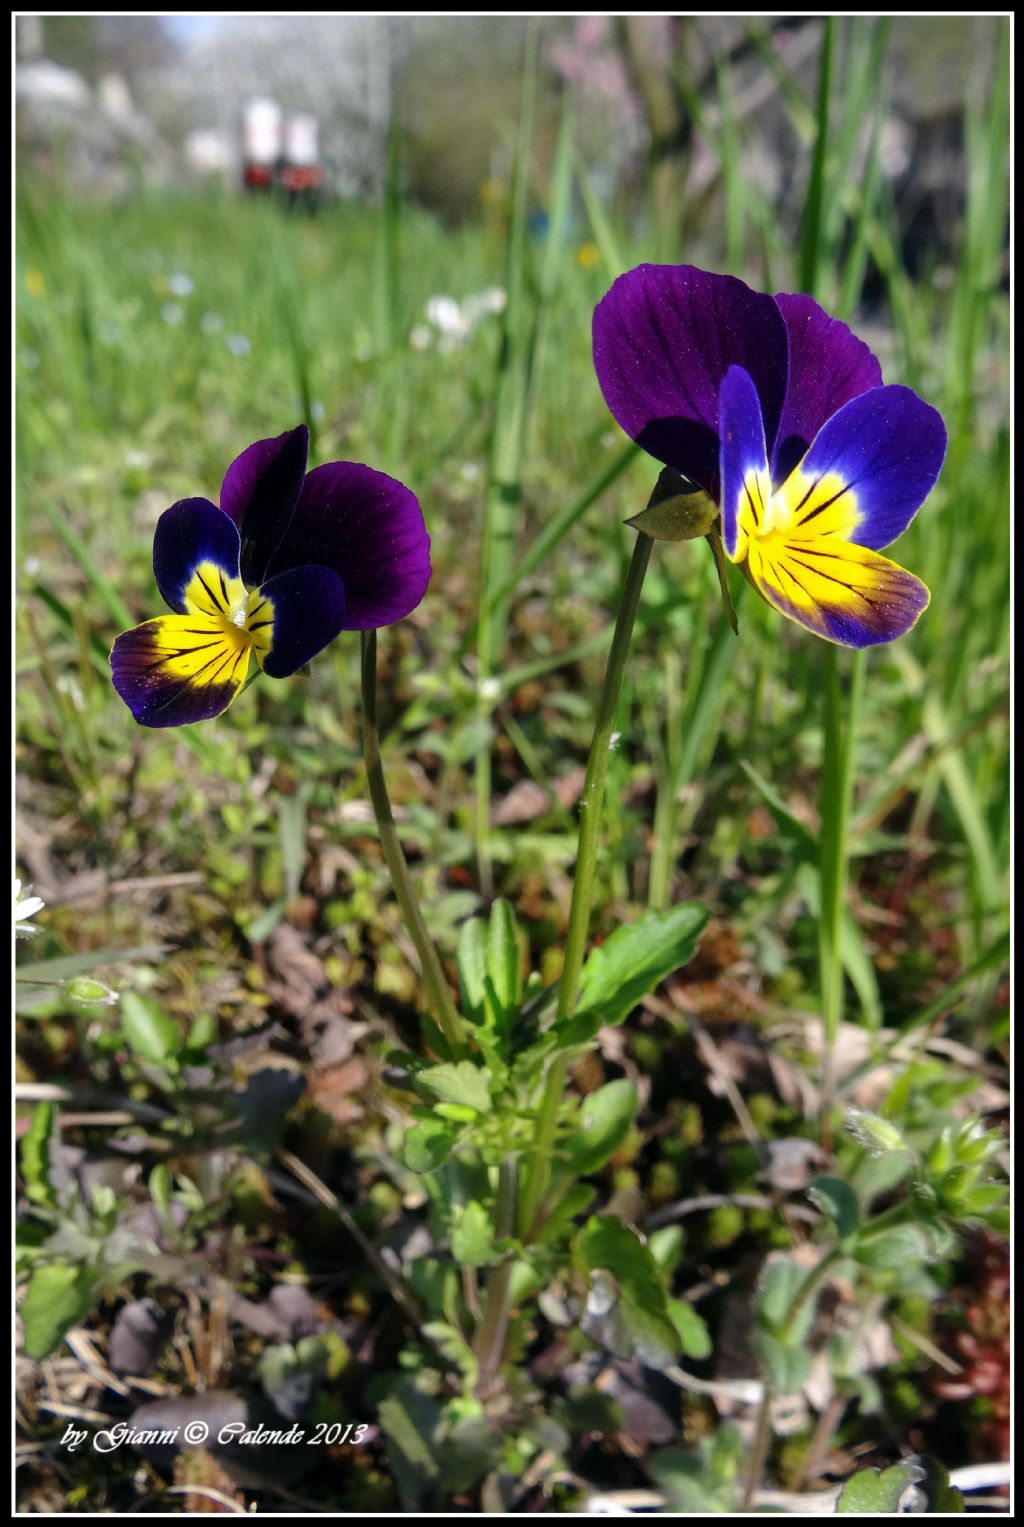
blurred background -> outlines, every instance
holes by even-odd
[[[313,460],[365,460],[415,488],[433,541],[433,583],[418,611],[380,636],[386,768],[433,934],[449,958],[462,921],[498,893],[513,903],[545,980],[560,970],[582,773],[612,617],[634,536],[622,522],[645,505],[657,473],[607,415],[590,361],[590,314],[617,275],[643,260],[697,263],[770,291],[810,291],[875,349],[887,382],[907,382],[944,414],[951,446],[940,482],[894,554],[931,586],[932,604],[908,639],[868,654],[856,734],[838,1072],[848,1100],[885,1110],[894,1035],[915,1046],[892,1105],[925,1137],[959,1107],[1003,1119],[1008,1052],[1009,32],[1005,18],[404,17],[21,16],[16,23],[18,875],[47,903],[19,971],[19,1097],[129,1096],[169,1108],[189,1139],[159,1158],[203,1189],[198,1204],[181,1188],[182,1286],[200,1266],[259,1296],[289,1256],[373,1367],[394,1361],[380,1281],[338,1229],[269,1187],[266,1152],[284,1143],[331,1184],[375,1243],[424,1217],[399,1156],[406,1106],[380,1076],[387,1046],[417,1047],[417,985],[369,820],[360,758],[357,642],[343,637],[300,680],[255,683],[218,722],[163,735],[138,729],[110,685],[107,653],[117,631],[161,612],[150,560],[156,518],[179,497],[213,496],[230,461],[251,442],[307,421]],[[576,1075],[585,1091],[624,1071],[642,1085],[641,1124],[605,1176],[658,1208],[686,1195],[799,1194],[800,1174],[769,1183],[726,1098],[735,1080],[765,1141],[817,1138],[820,848],[833,820],[821,788],[827,703],[824,649],[733,580],[742,634],[728,630],[710,557],[702,544],[656,547],[621,708],[594,936],[650,907],[698,897],[713,914],[698,960]],[[930,1284],[887,1294],[904,1334],[875,1343],[876,1408],[848,1409],[834,1390],[801,1415],[771,1459],[772,1477],[794,1487],[930,1447],[950,1465],[1009,1456],[1001,1251],[974,1243],[950,1251]],[[165,1056],[239,1042],[217,1076],[242,1099],[240,1069],[274,1077],[258,1140],[190,1157],[223,1102],[166,1079],[125,1017],[138,997],[164,1016]],[[688,1219],[685,1266],[717,1350],[738,1319],[731,1286],[780,1242],[778,1208],[738,1208]],[[194,1367],[160,1359],[170,1392],[255,1373],[259,1344],[207,1342],[206,1304],[192,1300],[185,1337]],[[149,1204],[136,1133],[78,1125],[68,1137],[127,1206]],[[308,1487],[319,1503],[380,1509],[396,1499],[379,1443]],[[31,1440],[41,1435],[33,1399],[100,1404],[96,1372],[65,1356],[68,1367],[21,1370]],[[125,1509],[136,1501],[130,1459],[76,1481],[91,1509]],[[100,1271],[69,1315],[104,1341],[117,1274]],[[985,1361],[964,1355],[948,1310],[985,1304]],[[625,1447],[601,1458],[620,1483],[655,1444],[631,1411]],[[43,1460],[28,1463],[34,1506],[60,1508],[68,1481]],[[725,1089],[679,1012],[705,1023],[730,1067]],[[121,1002],[90,1008],[61,983],[84,974],[108,984]],[[690,1438],[715,1432],[709,1401],[679,1396]],[[361,1414],[361,1366],[351,1365],[346,1414]]]

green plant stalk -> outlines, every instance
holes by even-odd
[[[826,1135],[835,1089],[833,1053],[837,1041],[842,1012],[843,988],[841,937],[847,887],[848,847],[847,839],[852,797],[854,755],[866,661],[865,652],[856,652],[852,662],[849,702],[844,726],[837,648],[828,646],[824,690],[824,749],[821,799],[819,955],[824,1047],[821,1117]]]
[[[581,814],[577,856],[564,961],[558,993],[556,1022],[564,1022],[574,1013],[588,935],[613,727],[636,615],[654,541],[641,532],[637,539],[623,589],[594,730],[580,806]],[[568,1059],[563,1054],[554,1058],[545,1081],[539,1112],[534,1150],[529,1159],[520,1208],[519,1224],[521,1237],[528,1238],[545,1195],[550,1175],[550,1158],[568,1071]]]
[[[420,959],[423,977],[433,1010],[453,1058],[465,1055],[468,1049],[463,1024],[450,994],[438,954],[431,939],[417,901],[408,867],[395,825],[383,770],[377,716],[376,668],[377,642],[375,631],[361,632],[362,728],[363,751],[369,789],[384,856],[404,920]]]
[[[474,1342],[474,1347],[479,1363],[478,1390],[485,1390],[501,1364],[509,1318],[513,1258],[510,1252],[494,1270],[489,1280],[484,1307]],[[495,1218],[495,1239],[506,1239],[515,1233],[518,1183],[517,1163],[515,1157],[509,1156],[500,1163]]]

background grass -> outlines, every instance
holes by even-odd
[[[113,206],[82,202],[36,178],[20,186],[17,222],[17,634],[19,865],[51,901],[33,955],[54,957],[164,943],[163,961],[116,969],[119,985],[155,991],[182,1020],[212,1013],[225,1036],[254,1028],[272,1008],[262,947],[282,918],[302,928],[330,981],[413,1040],[416,992],[366,816],[359,754],[357,641],[343,636],[300,680],[254,684],[224,718],[185,734],[140,732],[110,686],[106,654],[117,630],[160,612],[149,559],[155,518],[180,496],[215,495],[228,462],[251,441],[307,420],[317,460],[362,459],[415,487],[433,540],[434,581],[419,611],[381,638],[386,765],[434,932],[449,954],[458,922],[493,890],[514,902],[549,978],[558,971],[575,835],[572,778],[584,758],[609,628],[632,537],[621,522],[645,504],[658,468],[627,445],[602,403],[590,357],[590,312],[616,274],[646,258],[685,260],[776,290],[811,289],[877,349],[886,380],[909,382],[945,416],[951,449],[940,483],[895,552],[932,587],[932,606],[906,641],[868,653],[850,751],[850,810],[841,843],[830,842],[842,780],[823,745],[830,696],[845,714],[851,655],[839,652],[833,689],[825,650],[735,583],[741,637],[727,630],[705,544],[657,547],[646,588],[612,767],[598,936],[641,906],[697,897],[714,911],[711,1016],[735,1018],[735,989],[748,993],[745,1019],[767,1026],[794,1011],[820,1013],[819,908],[835,905],[835,854],[849,862],[848,908],[833,930],[844,972],[834,1019],[902,1032],[950,1013],[945,1031],[981,1055],[998,1055],[1008,1030],[999,980],[1007,920],[1009,564],[1008,303],[1003,281],[1007,197],[1008,41],[968,97],[963,217],[942,260],[909,277],[878,152],[887,91],[885,23],[846,22],[830,30],[831,63],[815,96],[771,59],[808,170],[799,205],[775,206],[746,173],[757,121],[735,119],[728,66],[718,69],[716,101],[693,103],[720,163],[723,218],[666,241],[663,216],[639,222],[597,201],[572,153],[571,102],[550,178],[528,175],[529,111],[503,216],[452,230],[401,198],[402,134],[394,132],[389,191],[379,207],[328,204],[316,220],[288,219],[275,206],[215,193],[144,193]],[[509,302],[448,352],[409,343],[431,294],[467,297],[498,284]],[[74,1035],[83,1018],[56,997],[34,1006],[55,1024],[29,1024],[23,1080],[88,1073]],[[501,805],[531,780],[537,788],[527,821],[503,827]],[[687,1094],[659,1079],[654,1096],[662,1115],[688,1107]],[[668,1040],[632,1034],[630,1053],[648,1069]],[[379,1127],[365,1120],[335,1146],[360,1153]],[[776,1115],[768,1133],[814,1128]]]

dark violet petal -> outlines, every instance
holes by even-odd
[[[258,587],[263,580],[270,563],[288,529],[301,491],[307,463],[309,434],[306,425],[300,426],[275,438],[258,441],[246,449],[229,467],[221,489],[220,507],[235,523],[241,535],[240,575],[248,588]]]
[[[326,567],[310,565],[291,569],[273,577],[259,589],[259,595],[267,608],[254,603],[248,627],[255,629],[255,623],[268,619],[273,621],[270,650],[262,658],[263,669],[270,677],[283,678],[294,673],[334,640],[345,625],[346,602],[344,585],[339,575]]]
[[[882,385],[881,366],[866,344],[857,338],[845,323],[829,316],[813,298],[799,294],[778,294],[775,299],[787,326],[789,341],[789,369],[787,391],[773,455],[773,481],[782,482],[797,464],[824,423],[846,403],[866,391]]]
[[[361,464],[338,462],[323,465],[308,474],[291,527],[269,569],[271,576],[292,567],[314,564],[334,570],[343,580],[346,600],[345,629],[374,629],[402,619],[421,601],[430,578],[429,541],[419,504],[413,492],[395,479]]]
[[[651,455],[685,475],[717,499],[719,470],[719,387],[730,365],[740,365],[750,374],[759,397],[769,448],[773,445],[787,387],[787,328],[772,296],[756,292],[734,277],[706,273],[694,267],[642,265],[620,277],[596,308],[593,322],[594,366],[608,407],[623,430]]]
[[[250,647],[238,630],[227,630],[223,621],[179,614],[153,619],[116,637],[110,659],[114,687],[139,724],[157,729],[209,720],[225,711],[243,684],[248,668]]]
[[[154,535],[153,558],[154,574],[159,591],[171,609],[181,614],[187,610],[184,591],[201,563],[210,563],[222,570],[227,578],[234,579],[239,576],[239,534],[233,522],[205,498],[193,498],[177,502],[161,515]]]
[[[720,455],[722,530],[726,553],[734,560],[742,560],[742,547],[747,535],[755,533],[763,526],[769,488],[764,431],[758,397],[753,381],[743,368],[734,365],[727,372],[720,389]]]
[[[869,390],[844,405],[820,430],[798,470],[809,485],[827,474],[846,486],[855,501],[858,522],[848,536],[851,542],[877,551],[885,548],[902,533],[936,482],[946,451],[946,431],[940,415],[906,386],[892,385]]]

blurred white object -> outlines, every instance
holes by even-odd
[[[92,96],[88,86],[81,76],[46,59],[42,59],[17,69],[15,82],[16,96],[19,101],[32,101],[43,105],[64,106],[74,108],[89,107],[92,102]]]
[[[276,101],[267,97],[257,97],[249,100],[244,108],[243,131],[244,156],[248,164],[273,165],[281,155],[282,112]]]
[[[189,168],[199,174],[231,173],[235,168],[237,161],[236,151],[226,135],[216,129],[198,129],[187,133],[184,144],[184,156]]]
[[[29,937],[40,931],[38,927],[27,920],[44,908],[45,902],[39,897],[28,895],[22,896],[22,889],[20,879],[14,879],[14,917],[15,933],[17,937]]]
[[[318,141],[318,124],[316,118],[307,114],[301,114],[288,117],[285,127],[285,144],[284,155],[287,162],[293,166],[313,166],[319,162]]]

